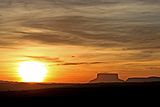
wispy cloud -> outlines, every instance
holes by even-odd
[[[35,1],[13,0],[15,1],[7,0],[1,0],[1,18],[0,31],[1,31],[0,35],[6,36],[10,36],[14,37],[11,42],[10,39],[1,39],[0,44],[3,45],[7,44],[9,42],[10,44],[18,40],[23,41],[27,40],[40,42],[46,44],[59,45],[60,44],[67,45],[65,44],[74,45],[81,45],[103,47],[116,47],[137,48],[140,46],[143,48],[151,47],[151,46],[155,47],[159,46],[159,42],[160,14],[159,1],[147,0],[127,0],[129,1],[121,0],[98,0],[100,1],[92,0],[70,0],[66,1],[62,0],[43,0]],[[40,30],[43,32],[33,32],[27,29]],[[21,28],[28,28],[25,30]],[[51,32],[45,32],[49,30]]]
[[[101,64],[105,64],[107,62],[69,62],[65,63],[57,64],[59,65],[73,65],[71,66],[80,65],[92,65]]]
[[[22,56],[25,57],[38,60],[42,60],[56,63],[60,63],[63,62],[61,59],[56,57],[56,58],[49,57],[45,56]]]

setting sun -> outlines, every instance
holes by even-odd
[[[21,77],[23,82],[43,82],[44,79],[46,75],[47,71],[47,69],[44,63],[38,62],[21,62],[19,65],[18,72],[20,76]]]

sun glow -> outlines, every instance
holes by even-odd
[[[45,64],[40,62],[21,62],[19,65],[18,72],[20,76],[21,77],[23,82],[43,82],[45,77],[47,73],[47,69]]]

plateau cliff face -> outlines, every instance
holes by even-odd
[[[97,73],[97,78],[93,80],[90,81],[90,83],[108,83],[119,82],[123,82],[123,80],[119,79],[118,74],[113,74],[103,73],[99,73],[98,75]]]

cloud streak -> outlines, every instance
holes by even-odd
[[[56,64],[58,65],[71,66],[84,65],[92,65],[101,64],[105,64],[107,62],[66,62],[68,63]]]
[[[64,61],[60,60],[60,58],[56,58],[58,57],[54,58],[45,56],[22,56],[25,57],[37,60],[42,60],[56,63],[60,63]]]

